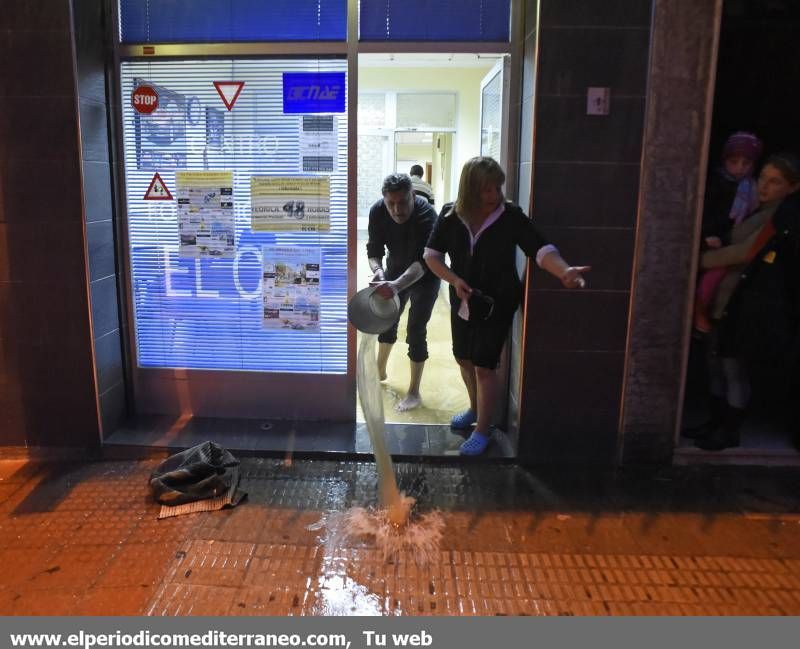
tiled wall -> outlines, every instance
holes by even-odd
[[[105,27],[108,21],[102,0],[72,0],[76,48],[83,165],[83,180],[95,362],[103,437],[107,436],[119,425],[126,415],[126,397],[123,368],[122,339],[118,301],[118,282],[115,249],[115,229],[112,172],[109,151],[109,106],[106,93],[106,62],[107,40],[113,32]]]
[[[80,169],[77,103],[69,0],[3,0],[0,16],[0,93],[4,107],[0,111],[0,445],[60,446],[97,444],[99,437],[92,357]]]
[[[521,178],[529,171],[532,178],[531,205],[536,224],[574,265],[593,265],[587,290],[564,290],[558,281],[538,269],[528,286],[524,368],[521,390],[519,454],[524,461],[611,464],[616,460],[630,293],[649,53],[651,6],[648,0],[540,0],[537,75],[523,75],[523,108]],[[586,115],[587,87],[610,87],[610,112],[607,116]],[[536,34],[527,33],[525,67],[532,66],[529,51],[536,43]],[[531,137],[527,126],[525,114],[533,115]],[[526,159],[526,136],[533,144]],[[522,205],[526,187],[520,179]]]

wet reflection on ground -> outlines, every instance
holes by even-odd
[[[340,615],[729,614],[800,614],[800,530],[798,477],[793,471],[737,468],[648,470],[598,474],[587,471],[527,471],[510,465],[397,463],[398,487],[416,499],[418,515],[439,510],[443,526],[440,548],[425,564],[406,546],[388,556],[372,535],[347,533],[332,543],[328,530],[314,524],[354,508],[375,508],[378,476],[373,463],[243,459],[242,484],[250,499],[234,509],[156,521],[158,506],[148,500],[147,479],[157,461],[42,464],[0,462],[0,559],[5,567],[0,582],[1,614],[126,615]]]

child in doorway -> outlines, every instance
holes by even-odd
[[[758,192],[753,170],[763,151],[763,145],[758,137],[749,132],[736,132],[726,140],[722,153],[722,165],[715,170],[708,182],[701,233],[703,249],[719,248],[730,243],[730,230],[749,216],[758,205]],[[709,315],[720,283],[726,274],[726,268],[716,268],[704,272],[699,278],[695,306],[694,323],[695,329],[702,333],[710,333],[712,325]]]

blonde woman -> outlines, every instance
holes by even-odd
[[[519,207],[505,201],[502,191],[506,176],[499,164],[490,157],[476,157],[467,162],[462,171],[457,200],[452,206],[445,206],[427,244],[423,258],[433,273],[450,284],[453,351],[470,399],[470,409],[453,417],[451,427],[467,431],[475,424],[473,433],[460,447],[461,455],[481,455],[490,443],[490,421],[498,394],[497,364],[513,318],[522,298],[522,285],[516,270],[515,251],[518,246],[542,268],[558,278],[566,288],[585,287],[582,274],[590,270],[588,266],[570,266],[536,229],[531,221]],[[445,254],[450,254],[451,266],[445,264]]]

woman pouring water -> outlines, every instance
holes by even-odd
[[[521,302],[522,286],[517,273],[515,256],[517,245],[542,268],[559,279],[566,288],[585,287],[582,274],[590,270],[590,266],[570,266],[536,229],[531,221],[518,206],[505,201],[502,191],[506,176],[499,164],[490,157],[476,157],[468,161],[462,170],[457,198],[454,204],[445,205],[425,249],[424,260],[433,273],[450,284],[451,319],[453,351],[470,399],[470,408],[452,418],[451,428],[468,431],[475,423],[475,430],[460,447],[461,455],[481,455],[490,443],[490,421],[496,402],[499,384],[496,369],[516,310]],[[444,263],[445,253],[450,255],[450,268]]]

